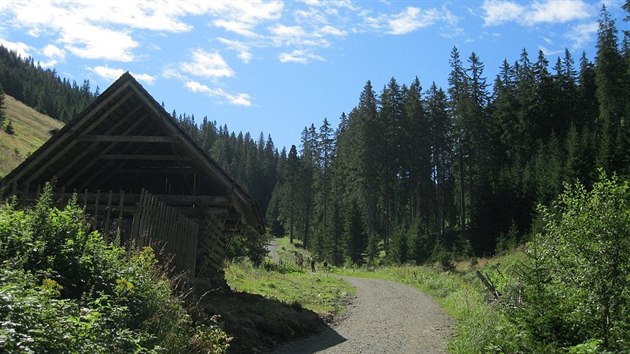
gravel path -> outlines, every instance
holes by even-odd
[[[280,258],[277,252],[277,243],[275,240],[271,240],[269,244],[266,247],[269,252],[270,256],[274,261],[276,264],[280,264]]]
[[[446,353],[445,343],[451,331],[451,320],[430,297],[408,286],[385,280],[343,277],[357,288],[356,299],[350,306],[345,318],[337,325],[309,338],[288,344],[276,349],[275,353]]]

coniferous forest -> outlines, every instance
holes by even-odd
[[[393,78],[382,88],[374,88],[369,80],[361,91],[357,106],[347,114],[341,114],[339,127],[332,127],[326,118],[319,127],[314,124],[304,129],[299,146],[292,146],[287,154],[281,153],[278,166],[279,179],[266,210],[270,230],[277,235],[286,234],[337,265],[349,260],[356,263],[368,262],[384,251],[391,262],[424,262],[445,257],[463,257],[487,255],[524,240],[537,226],[536,205],[548,205],[562,192],[564,183],[579,181],[589,187],[596,180],[598,168],[622,176],[628,176],[630,166],[629,87],[630,49],[626,32],[620,47],[618,30],[606,9],[601,10],[594,63],[584,54],[575,59],[568,50],[551,64],[543,52],[529,53],[525,48],[514,61],[505,60],[495,78],[485,77],[483,60],[474,53],[465,56],[455,47],[451,53],[447,89],[433,83],[423,86],[418,77],[403,85]]]
[[[525,240],[538,226],[537,204],[549,205],[563,190],[563,184],[579,181],[589,187],[595,182],[599,168],[624,178],[630,174],[630,50],[627,32],[620,33],[606,10],[601,8],[596,50],[591,61],[586,52],[575,58],[568,49],[552,63],[543,52],[533,53],[525,49],[503,62],[495,78],[486,77],[483,58],[453,48],[448,59],[451,67],[446,88],[414,78],[404,84],[393,78],[383,87],[373,87],[369,80],[358,95],[356,107],[340,116],[339,125],[335,127],[327,120],[305,127],[297,144],[280,150],[274,146],[271,136],[254,138],[248,133],[235,133],[205,117],[198,123],[195,117],[173,111],[172,115],[220,165],[252,194],[267,217],[268,228],[273,235],[287,235],[332,264],[367,263],[384,253],[391,263],[421,263],[446,257],[464,257],[487,255]],[[87,80],[81,86],[59,78],[54,70],[43,69],[30,58],[24,59],[0,46],[0,83],[6,93],[53,117],[67,122],[95,97]]]
[[[71,120],[99,94],[99,88],[93,93],[88,80],[84,80],[80,86],[75,81],[71,82],[64,78],[60,78],[54,69],[44,69],[31,58],[22,58],[15,53],[0,45],[0,85],[7,94],[42,113],[66,123]]]

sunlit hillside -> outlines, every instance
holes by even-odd
[[[11,120],[14,130],[14,135],[7,134],[4,130],[0,130],[0,178],[6,175],[29,155],[44,143],[51,135],[51,131],[62,127],[63,123],[48,116],[40,113],[18,101],[9,95],[5,95],[6,117],[5,125]]]

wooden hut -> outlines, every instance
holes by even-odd
[[[117,230],[124,241],[130,241],[137,246],[153,245],[167,257],[176,272],[188,272],[202,288],[224,286],[223,265],[226,247],[232,236],[248,226],[261,235],[264,231],[264,224],[256,202],[229,176],[181,129],[173,118],[129,73],[125,73],[76,118],[52,136],[48,141],[5,177],[1,182],[0,198],[16,195],[20,203],[33,202],[46,182],[53,181],[56,201],[64,203],[76,192],[79,202],[92,217],[94,227],[106,232]]]

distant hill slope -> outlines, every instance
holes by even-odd
[[[11,120],[14,128],[15,133],[11,136],[0,129],[0,177],[5,176],[28,156],[43,144],[51,135],[51,130],[63,127],[64,123],[48,116],[40,113],[9,96],[5,94],[6,117],[6,121]]]

